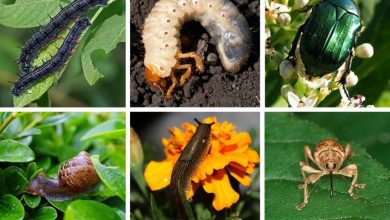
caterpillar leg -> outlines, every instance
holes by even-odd
[[[201,58],[197,53],[193,52],[188,52],[190,53],[180,53],[178,56],[178,58],[182,58],[180,59],[187,58],[193,58],[195,61],[196,67],[199,72],[203,72],[204,70],[204,66]]]
[[[188,78],[190,77],[192,72],[191,69],[191,64],[181,64],[183,65],[179,65],[175,68],[178,69],[186,69],[186,72],[181,76],[180,81],[180,86],[183,86]]]
[[[171,98],[171,94],[176,86],[177,85],[177,81],[176,76],[172,73],[170,76],[170,77],[172,81],[172,83],[169,88],[165,96],[166,99],[170,99]]]

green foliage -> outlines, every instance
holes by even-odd
[[[361,197],[356,200],[352,199],[347,191],[353,179],[340,176],[335,176],[334,181],[334,186],[335,194],[333,198],[329,198],[329,180],[326,175],[314,184],[309,184],[309,203],[300,211],[296,211],[294,207],[303,201],[303,190],[297,188],[297,185],[302,183],[302,179],[298,162],[304,160],[303,146],[307,145],[314,149],[314,146],[321,140],[325,138],[337,138],[332,132],[312,123],[300,119],[289,114],[279,113],[267,113],[265,124],[265,143],[266,161],[265,186],[266,190],[265,195],[266,219],[334,219],[338,218],[353,219],[386,219],[389,213],[388,206],[390,202],[390,171],[371,157],[366,150],[354,142],[349,142],[355,155],[344,162],[344,166],[353,163],[357,165],[359,170],[359,174],[358,183],[366,183],[365,189],[357,189],[356,194]],[[349,126],[332,120],[336,124],[345,129]],[[345,146],[346,141],[340,138],[340,143]],[[329,121],[329,117],[325,116]]]
[[[390,106],[390,100],[389,83],[390,75],[387,74],[389,65],[386,63],[389,59],[390,44],[388,40],[390,37],[390,24],[387,18],[387,14],[390,9],[390,2],[386,0],[356,0],[360,8],[363,24],[366,28],[358,39],[357,45],[364,43],[370,43],[374,48],[375,53],[373,57],[369,59],[354,58],[352,69],[359,78],[359,83],[349,90],[351,95],[358,94],[363,94],[366,98],[365,104],[373,104],[377,106]],[[267,25],[271,32],[271,36],[270,41],[273,48],[282,54],[283,58],[288,57],[286,52],[290,49],[292,41],[297,32],[299,26],[303,24],[305,20],[305,15],[292,8],[291,17],[291,23],[285,27],[273,24]],[[270,62],[270,55],[266,55],[266,106],[277,106],[275,107],[287,106],[287,104],[281,96],[280,90],[282,85],[288,83],[282,79],[277,68],[282,60]],[[335,106],[340,103],[340,94],[336,91],[324,99],[319,106],[323,107]],[[293,6],[293,1],[289,1],[289,6]],[[316,2],[313,0],[309,2]]]
[[[89,85],[94,85],[99,78],[103,77],[102,69],[105,75],[109,76],[108,80],[112,83],[115,84],[113,79],[124,79],[123,75],[117,76],[124,72],[124,67],[107,68],[112,66],[112,62],[105,63],[106,68],[100,68],[102,62],[108,59],[112,61],[112,57],[99,57],[93,56],[94,51],[102,50],[107,54],[119,48],[124,49],[125,35],[125,5],[124,0],[111,0],[108,6],[93,10],[92,16],[91,25],[79,39],[81,43],[77,48],[77,53],[73,54],[79,61],[70,62],[77,64],[78,68],[72,67],[70,71],[75,72],[83,70],[85,78]],[[48,15],[53,16],[59,12],[60,6],[70,3],[57,0],[46,1],[24,0],[18,0],[11,4],[0,3],[0,24],[10,28],[25,28],[36,27],[47,23],[51,19]],[[14,106],[22,107],[35,102],[38,106],[51,106],[52,102],[47,92],[59,81],[68,64],[67,62],[61,69],[36,83],[19,97],[14,96],[13,99]],[[57,51],[74,22],[72,22],[66,29],[61,32],[58,38],[52,40],[48,46],[42,49],[33,62],[33,67],[41,66],[43,62],[48,61]],[[124,92],[124,80],[121,86],[115,85],[111,87],[117,92]],[[11,78],[0,78],[0,85],[4,81],[14,81],[17,79],[16,75]],[[20,51],[14,52],[12,60],[16,60],[21,52]],[[119,99],[125,96],[117,96],[116,101],[124,105],[124,100]],[[100,101],[95,104],[111,102],[112,96],[107,100]],[[17,63],[13,63],[14,67],[9,71],[18,71]],[[125,59],[122,53],[118,59]],[[104,91],[99,94],[111,93],[109,91]],[[0,47],[0,55],[5,52]],[[57,105],[65,105],[54,100]],[[7,105],[6,102],[0,102],[0,105]],[[119,104],[106,104],[107,107]],[[16,48],[15,43],[11,43],[12,47]],[[10,57],[6,57],[7,61],[11,62]],[[76,89],[83,91],[89,88],[84,89]],[[3,33],[0,32],[0,39]],[[70,88],[67,92],[71,93]],[[72,104],[74,106],[76,103],[81,104],[77,102]],[[51,96],[56,96],[59,94],[55,94]],[[111,77],[116,74],[115,78]],[[120,62],[122,66],[124,62]],[[72,85],[76,85],[75,81]],[[69,80],[74,78],[70,77]]]
[[[1,166],[0,175],[0,219],[20,219],[24,218],[33,219],[55,219],[59,216],[69,219],[77,215],[79,219],[123,219],[125,208],[125,132],[123,132],[125,121],[125,113],[47,113],[0,113],[0,162]],[[92,156],[93,163],[101,179],[99,186],[90,192],[81,194],[78,198],[62,202],[49,202],[44,198],[23,193],[28,185],[28,181],[35,177],[38,173],[42,172],[51,177],[57,177],[58,167],[81,151],[88,151]],[[80,141],[85,134],[92,134],[88,140]]]

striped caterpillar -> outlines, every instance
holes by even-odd
[[[35,58],[40,50],[46,46],[52,39],[57,37],[62,30],[65,29],[70,22],[80,16],[81,14],[98,5],[107,5],[108,0],[76,0],[71,3],[63,8],[61,6],[61,11],[51,19],[49,23],[44,26],[29,39],[24,46],[21,51],[20,57],[18,61],[21,66],[22,74],[25,74],[29,72],[31,67],[31,63]]]
[[[70,30],[56,54],[49,60],[39,67],[28,73],[29,74],[22,75],[20,79],[16,81],[12,90],[12,95],[19,96],[36,81],[41,79],[50,74],[53,73],[61,67],[68,59],[71,55],[74,48],[77,43],[77,41],[81,34],[90,24],[89,19],[87,18],[82,18],[78,20]]]
[[[250,46],[251,41],[249,27],[247,22],[242,14],[241,15],[236,6],[228,0],[159,0],[155,5],[145,21],[142,37],[145,48],[145,56],[144,60],[145,70],[145,76],[149,84],[163,91],[167,90],[165,98],[169,99],[173,90],[178,83],[175,74],[175,70],[185,70],[185,73],[180,77],[179,84],[182,87],[191,75],[191,64],[180,64],[179,59],[187,58],[191,58],[195,59],[196,69],[201,72],[204,72],[203,62],[199,55],[194,52],[184,53],[180,52],[180,28],[187,20],[194,20],[200,22],[203,27],[207,30],[211,37],[216,43],[216,48],[223,66],[226,71],[234,73],[240,69],[249,56]],[[172,82],[168,89],[167,76]]]

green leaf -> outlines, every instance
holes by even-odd
[[[309,145],[312,150],[319,141],[325,138],[334,138],[335,135],[319,126],[297,118],[289,114],[279,113],[267,113],[265,123],[266,170],[265,177],[265,195],[266,219],[334,219],[338,218],[351,219],[383,219],[388,217],[388,206],[390,202],[390,171],[386,169],[376,161],[372,159],[368,153],[362,148],[358,144],[350,143],[355,154],[355,156],[346,160],[343,166],[354,163],[358,166],[359,172],[358,183],[366,183],[365,189],[357,189],[356,194],[361,197],[356,200],[352,199],[347,192],[352,180],[351,178],[343,177],[338,175],[334,177],[334,185],[335,195],[331,199],[329,195],[329,177],[325,176],[315,183],[309,185],[309,193],[310,191],[309,203],[300,211],[295,210],[295,205],[300,204],[303,200],[303,191],[296,186],[303,183],[298,162],[304,160],[304,154],[303,149],[304,145]],[[340,141],[344,147],[347,142]]]
[[[60,0],[41,1],[33,0],[16,0],[14,4],[8,4],[0,3],[0,24],[10,27],[17,28],[22,28],[35,27],[41,24],[46,24],[50,19],[49,15],[53,16],[59,12],[60,8]]]
[[[86,219],[107,220],[119,220],[121,219],[119,215],[113,209],[106,205],[102,203],[96,201],[86,200],[77,200],[69,205],[66,210],[64,216],[64,220],[72,220],[77,219],[84,220],[82,219],[88,220]]]
[[[37,165],[35,162],[30,163],[28,164],[26,173],[27,177],[28,178],[32,177],[37,171],[38,170]]]
[[[94,34],[94,36],[88,43],[85,47],[82,56],[81,54],[82,65],[86,79],[90,85],[95,84],[98,79],[103,77],[103,74],[98,71],[94,66],[91,57],[92,53],[97,50],[101,49],[108,53],[114,49],[118,43],[125,42],[125,14],[121,15],[115,15],[105,20],[103,24],[98,28]]]
[[[41,130],[37,128],[33,128],[22,132],[15,137],[19,138],[22,138],[35,135],[39,135],[41,134]]]
[[[126,126],[124,121],[123,120],[119,120],[113,119],[115,120],[110,120],[100,124],[88,131],[81,139],[81,141],[83,141],[100,138],[111,139],[125,139]]]
[[[7,195],[3,195],[0,199],[0,220],[19,220],[23,219],[24,215],[24,210],[23,206],[19,200],[15,197],[11,195],[5,194]]]
[[[6,193],[14,195],[18,195],[23,191],[24,191],[27,186],[28,182],[25,172],[21,169],[15,166],[10,166],[8,167],[2,171],[2,175],[4,176],[5,183],[5,187],[1,189],[0,188],[0,192],[4,190]]]
[[[126,197],[125,176],[117,167],[110,167],[102,165],[99,160],[99,156],[94,154],[91,158],[91,159],[96,170],[102,182],[113,191],[124,201],[126,201]]]
[[[53,206],[62,212],[65,212],[66,208],[72,203],[77,200],[75,199],[71,199],[73,200],[67,200],[62,202],[58,202],[50,201],[51,200],[47,201]]]
[[[29,162],[35,159],[35,156],[33,151],[27,146],[16,141],[12,140],[2,140],[4,141],[0,141],[0,162]]]
[[[41,198],[40,196],[35,196],[27,194],[24,194],[23,196],[23,200],[26,202],[27,206],[28,206],[33,209],[37,207],[40,204]]]
[[[41,208],[30,217],[34,220],[55,220],[57,218],[57,214],[56,210],[52,207],[43,207]]]
[[[42,121],[40,126],[38,127],[42,128],[45,127],[49,127],[57,125],[62,124],[69,120],[69,115],[65,114],[60,114],[56,115],[49,117]]]

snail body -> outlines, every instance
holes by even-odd
[[[57,179],[51,179],[42,174],[40,174],[29,183],[26,193],[34,195],[38,195],[44,197],[48,200],[55,201],[59,201],[57,202],[68,200],[77,197],[80,193],[85,192],[92,189],[100,180],[98,175],[91,161],[90,156],[87,152],[82,151],[77,155],[62,165],[59,170]]]

